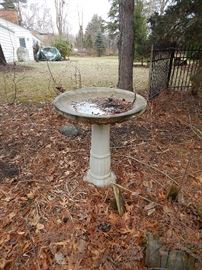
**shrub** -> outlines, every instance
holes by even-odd
[[[70,55],[72,50],[72,45],[69,41],[62,38],[59,38],[55,40],[52,45],[57,48],[60,52],[62,57],[65,59],[67,57],[69,58]]]

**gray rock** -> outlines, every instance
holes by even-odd
[[[29,54],[28,49],[21,47],[20,46],[17,50],[17,55],[19,63],[20,62],[24,62],[29,61]]]
[[[148,267],[152,268],[154,267],[159,268],[160,266],[161,259],[159,255],[159,251],[161,246],[158,239],[155,239],[152,234],[149,233],[148,235],[147,242],[146,254],[145,263]]]
[[[145,265],[151,269],[154,270],[158,269],[173,270],[192,270],[196,269],[195,265],[196,259],[191,256],[186,253],[186,252],[178,250],[167,250],[165,246],[162,246],[159,240],[160,239],[155,238],[151,233],[149,233],[147,239],[147,245],[146,252]]]
[[[78,136],[80,134],[80,130],[75,125],[69,124],[71,125],[65,125],[59,128],[60,133],[64,135],[65,136],[71,137],[76,136]]]

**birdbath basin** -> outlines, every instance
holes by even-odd
[[[92,183],[97,186],[102,187],[110,185],[116,182],[116,177],[111,168],[110,136],[110,125],[115,123],[122,122],[141,113],[145,110],[147,103],[143,97],[130,91],[119,89],[100,87],[102,88],[84,88],[76,90],[68,91],[56,97],[53,103],[57,111],[64,116],[75,120],[79,122],[88,123],[92,124],[90,161],[88,172],[84,177],[84,180]]]

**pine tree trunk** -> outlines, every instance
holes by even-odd
[[[120,37],[118,46],[119,52],[119,69],[118,88],[129,90],[133,91],[133,68],[134,46],[134,0],[119,0],[119,21]]]

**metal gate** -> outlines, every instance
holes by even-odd
[[[151,99],[158,95],[162,90],[171,89],[183,91],[188,91],[191,87],[191,80],[192,76],[196,73],[199,66],[199,60],[202,55],[202,47],[195,47],[181,48],[171,47],[165,49],[157,48],[153,48],[151,54],[150,70],[149,89],[149,99]]]

